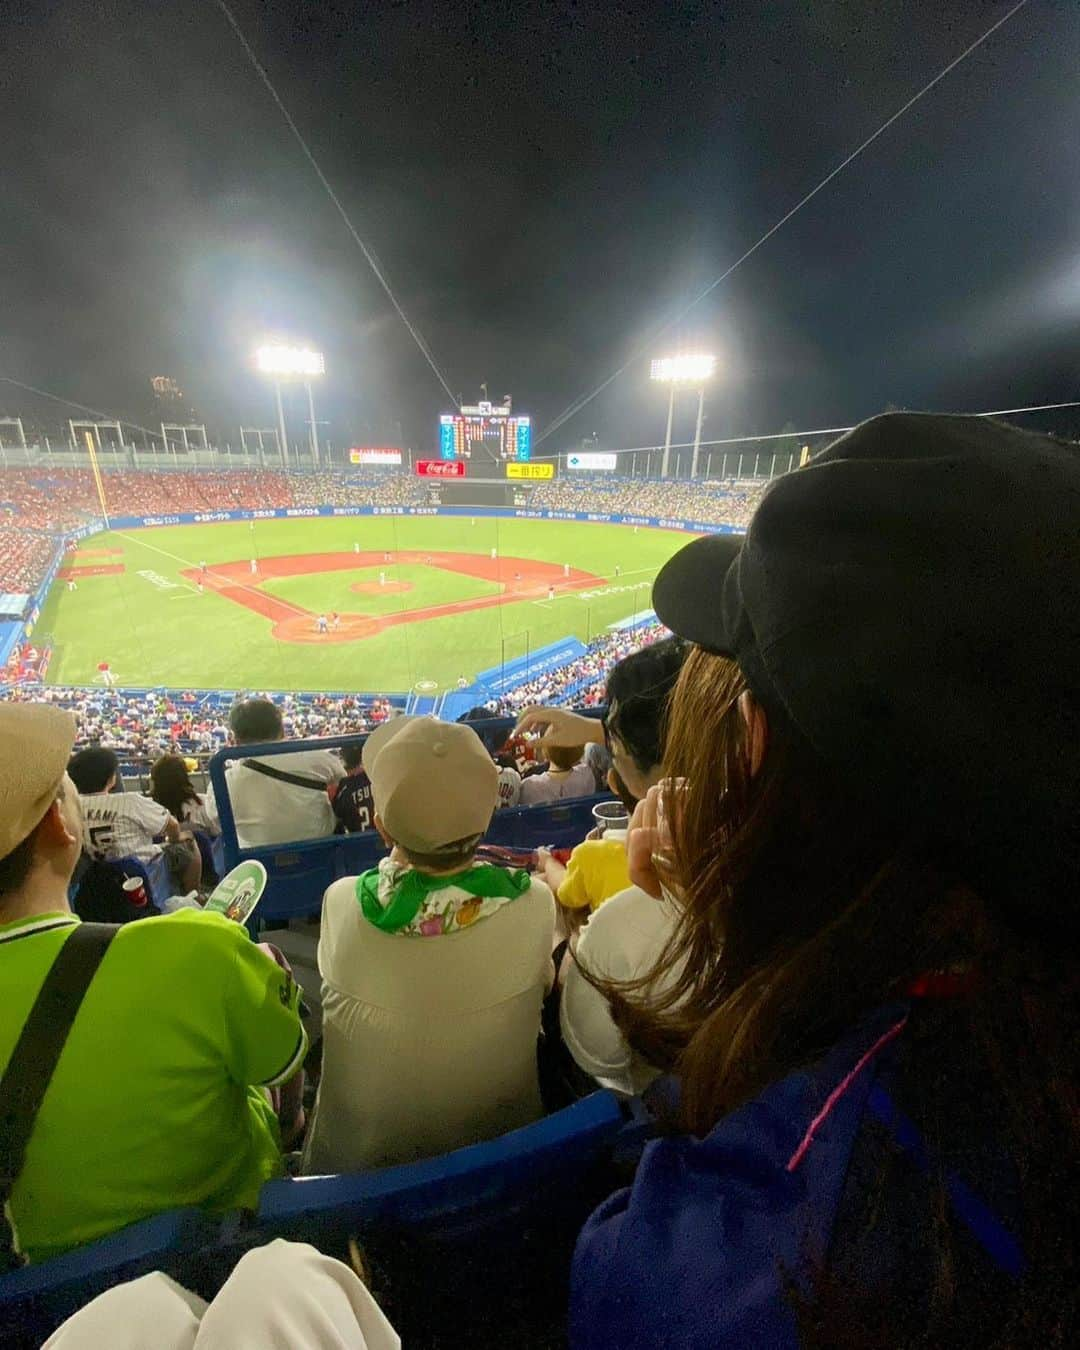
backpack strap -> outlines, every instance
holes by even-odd
[[[290,773],[286,771],[274,768],[267,764],[250,758],[240,761],[244,766],[271,778],[299,787],[322,792],[326,791],[327,783],[320,780]]]
[[[26,1152],[39,1111],[81,1003],[118,927],[111,925],[81,923],[73,929],[47,973],[0,1080],[0,1270],[11,1270],[26,1262],[19,1250],[9,1210],[10,1195],[23,1167]]]

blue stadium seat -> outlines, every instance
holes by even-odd
[[[284,1236],[320,1245],[373,1227],[408,1233],[414,1237],[437,1241],[516,1235],[535,1221],[579,1223],[594,1199],[588,1180],[602,1168],[623,1125],[624,1114],[614,1093],[599,1091],[556,1113],[491,1141],[469,1146],[429,1160],[375,1171],[267,1182],[262,1189],[255,1224],[262,1238]]]
[[[224,1221],[195,1209],[181,1209],[146,1219],[98,1241],[51,1260],[0,1275],[0,1344],[39,1346],[64,1319],[105,1289],[154,1270],[179,1271],[183,1259],[216,1242]]]
[[[606,793],[541,805],[506,809],[497,812],[485,837],[485,842],[518,848],[534,848],[540,846],[568,848],[580,843],[595,824],[592,814],[592,807],[599,802],[612,800],[612,793]]]
[[[108,866],[118,872],[122,879],[137,876],[142,879],[148,895],[152,902],[159,906],[173,893],[173,888],[169,880],[167,866],[161,856],[147,864],[134,856],[127,856],[122,858],[105,860]]]

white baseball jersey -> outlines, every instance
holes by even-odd
[[[520,774],[514,769],[507,767],[500,767],[499,772],[497,809],[515,807],[520,804],[522,781]]]
[[[153,838],[164,830],[169,818],[169,811],[151,799],[134,793],[97,793],[80,795],[83,815],[84,848],[89,855],[99,861],[134,856],[146,862],[161,853],[161,847]]]

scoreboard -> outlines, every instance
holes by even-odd
[[[471,459],[475,455],[492,462],[528,462],[531,457],[531,418],[513,414],[509,404],[501,405],[481,402],[473,406],[463,406],[458,412],[440,415],[440,459],[449,460]]]

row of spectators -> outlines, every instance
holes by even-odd
[[[690,542],[660,570],[652,601],[673,636],[623,658],[608,675],[604,720],[549,706],[526,709],[517,731],[541,733],[560,775],[584,745],[605,743],[621,823],[581,842],[565,862],[539,849],[531,872],[479,851],[498,803],[499,771],[474,728],[425,717],[388,719],[368,737],[361,758],[385,855],[375,868],[334,881],[323,895],[318,956],[323,1012],[320,1080],[309,1122],[302,1093],[308,1042],[299,992],[285,964],[225,917],[196,908],[102,932],[71,914],[67,890],[81,850],[105,841],[113,763],[73,758],[74,720],[55,706],[0,703],[0,1043],[8,1135],[30,1141],[5,1167],[9,1193],[0,1220],[14,1250],[38,1261],[166,1208],[251,1209],[292,1143],[304,1173],[384,1167],[496,1136],[601,1083],[634,1098],[633,1137],[653,1136],[637,1158],[624,1135],[610,1192],[575,1235],[565,1339],[545,1283],[543,1341],[581,1350],[627,1347],[1067,1347],[1080,1336],[1074,1192],[1078,1164],[1080,800],[1080,555],[1075,548],[1080,462],[1071,448],[985,420],[898,414],[865,423],[777,486],[744,543],[716,535]],[[330,778],[238,759],[227,775],[245,830],[329,799]],[[437,1263],[406,1242],[421,1299],[486,1309],[540,1253],[525,1233],[494,1279],[478,1282],[461,1251]],[[256,698],[229,719],[238,743],[284,732],[278,708]],[[67,1028],[38,1013],[110,944]],[[107,1344],[126,1307],[110,1294],[81,1321]],[[331,1315],[313,1270],[287,1317]],[[341,1311],[353,1330],[373,1309],[357,1297]],[[265,1343],[315,1344],[302,1332]],[[564,909],[589,914],[573,934]],[[48,1024],[55,1054],[36,1055]],[[182,833],[169,808],[163,834]]]
[[[292,505],[322,505],[330,503],[343,506],[398,505],[419,505],[428,502],[428,486],[425,480],[407,472],[370,472],[366,473],[319,473],[296,476],[290,480]]]
[[[76,719],[78,748],[100,744],[110,745],[122,754],[126,763],[151,761],[165,752],[178,751],[188,755],[210,756],[228,741],[227,708],[220,707],[221,697],[212,703],[191,691],[176,698],[151,690],[135,694],[119,690],[61,686],[16,686],[2,692],[5,699],[17,702],[46,702],[72,712]],[[393,709],[390,700],[383,698],[362,699],[352,695],[340,696],[276,693],[262,695],[279,707],[287,736],[296,739],[367,732],[387,718]]]
[[[219,697],[212,706],[200,695],[190,692],[176,698],[151,690],[134,694],[119,690],[61,686],[13,686],[0,696],[17,701],[46,701],[74,712],[77,722],[77,746],[108,744],[121,753],[126,763],[145,763],[171,750],[197,756],[210,756],[227,741],[227,710]],[[605,682],[612,666],[630,652],[653,643],[667,632],[656,620],[639,625],[594,639],[584,654],[529,681],[490,703],[491,715],[511,715],[534,703],[595,707],[603,703]],[[388,718],[393,708],[388,699],[268,692],[265,696],[281,709],[286,735],[293,739],[364,733]]]
[[[492,703],[493,710],[503,715],[511,715],[532,704],[560,705],[571,702],[573,706],[589,708],[603,704],[606,681],[613,665],[631,652],[649,645],[666,635],[666,629],[657,620],[595,638],[583,655],[525,682]]]
[[[538,485],[530,499],[529,506],[544,509],[655,517],[745,527],[767,483],[748,484],[740,481],[669,481],[617,478],[610,475],[569,476]]]
[[[113,514],[156,514],[264,507],[268,504],[292,505],[290,477],[272,471],[204,472],[105,472],[102,477],[107,502]],[[0,521],[13,526],[56,533],[70,530],[101,515],[94,477],[89,469],[7,468],[0,477]]]

